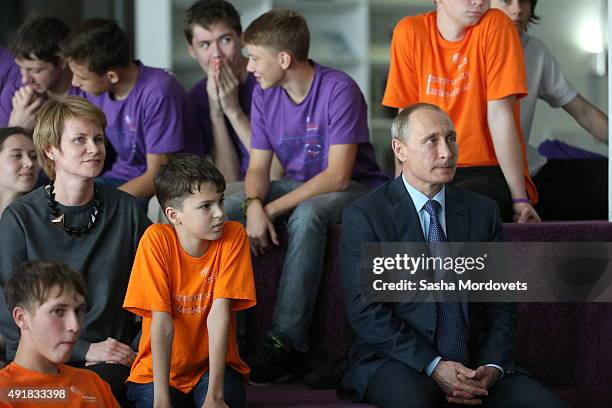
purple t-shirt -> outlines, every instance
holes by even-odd
[[[256,149],[271,150],[275,152],[284,168],[286,177],[298,181],[306,181],[325,170],[328,165],[329,146],[337,144],[358,144],[358,150],[351,180],[359,181],[372,188],[386,181],[376,162],[373,147],[369,141],[369,133],[367,119],[367,105],[357,83],[343,72],[314,63],[314,78],[306,98],[300,104],[294,104],[281,86],[264,90],[259,85],[254,89],[251,115],[252,147]]]
[[[12,109],[12,100],[14,93],[21,85],[21,77],[18,65],[16,64],[12,55],[7,49],[0,47],[0,127],[7,127]]]
[[[214,147],[212,131],[212,125],[210,119],[209,107],[210,107],[206,88],[208,79],[204,78],[193,87],[189,93],[192,104],[197,117],[202,137],[203,137],[205,154],[209,154]],[[255,77],[249,73],[245,82],[239,86],[239,104],[244,113],[250,117],[253,90],[257,84]],[[241,178],[243,178],[248,168],[249,156],[248,148],[243,145],[230,123],[226,117],[226,125],[228,130],[239,160],[241,169]]]
[[[163,69],[148,67],[137,61],[139,71],[136,83],[126,99],[115,101],[108,92],[97,96],[86,94],[87,98],[105,113],[107,120],[106,135],[118,155],[111,169],[103,174],[104,177],[130,180],[143,174],[147,169],[146,154],[167,154],[186,151],[203,157],[202,141],[197,132],[197,125],[187,93],[171,73]]]

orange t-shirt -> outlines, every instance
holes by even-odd
[[[76,368],[62,364],[58,364],[59,374],[53,375],[30,370],[23,367],[13,362],[0,370],[0,407],[34,408],[43,406],[49,408],[86,407],[96,408],[101,407],[120,407],[111,391],[110,386],[95,373],[85,369]]]
[[[418,102],[425,102],[437,105],[449,114],[457,131],[459,151],[458,167],[499,166],[495,153],[487,120],[487,101],[496,100],[515,94],[519,99],[527,94],[527,90],[523,50],[515,28],[507,17],[500,10],[489,10],[481,19],[479,23],[469,28],[462,40],[455,42],[446,41],[438,32],[436,21],[436,12],[406,17],[400,21],[394,29],[391,47],[391,61],[383,105],[401,109]],[[533,203],[537,202],[537,192],[528,172],[525,150],[525,144],[520,125],[520,110],[518,99],[514,107],[514,118],[523,153],[524,172],[527,192]]]
[[[123,307],[132,312],[143,317],[142,335],[137,356],[132,366],[128,381],[136,383],[149,383],[153,381],[151,338],[151,323],[152,311],[169,312],[173,318],[174,336],[172,346],[169,385],[183,392],[190,392],[209,368],[209,352],[207,318],[214,299],[223,298],[233,299],[232,313],[254,306],[256,302],[254,281],[248,239],[243,226],[237,222],[228,221],[224,224],[221,238],[211,242],[206,252],[200,258],[194,258],[184,251],[172,226],[167,224],[154,224],[147,229],[139,243]],[[248,376],[250,368],[240,359],[237,346],[235,313],[231,315],[226,364],[244,376]]]

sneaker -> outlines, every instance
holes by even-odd
[[[278,337],[269,337],[258,351],[247,358],[246,361],[251,370],[249,382],[254,385],[263,385],[287,381],[291,376],[289,365],[291,359],[294,354],[294,350],[289,344],[285,343]]]
[[[315,389],[332,389],[336,390],[341,387],[342,379],[348,364],[346,357],[340,359],[335,361],[330,365],[321,368],[305,376],[303,380],[304,384]]]

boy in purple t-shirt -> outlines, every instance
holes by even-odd
[[[272,328],[262,348],[247,359],[251,372],[251,381],[255,383],[275,382],[289,377],[289,363],[294,352],[307,352],[309,342],[309,329],[322,273],[328,225],[339,222],[344,207],[383,180],[374,158],[373,148],[369,141],[366,103],[356,83],[342,72],[316,64],[308,59],[309,31],[304,17],[290,10],[276,9],[262,15],[247,28],[244,37],[250,57],[247,69],[254,74],[259,84],[254,90],[251,117],[252,144],[249,166],[245,179],[245,193],[232,196],[226,200],[228,218],[245,222],[254,255],[260,255],[279,242],[274,222],[281,219],[286,220],[288,247],[277,297]],[[269,171],[273,153],[277,155],[285,171],[285,179],[270,182]]]
[[[18,30],[11,42],[10,48],[21,75],[17,75],[7,79],[0,94],[0,126],[19,126],[33,131],[35,115],[46,99],[58,99],[68,95],[78,95],[80,91],[76,88],[71,87],[72,74],[66,63],[60,55],[59,43],[64,39],[70,30],[68,26],[60,19],[53,17],[42,16],[27,20]]]
[[[117,159],[111,169],[103,174],[100,181],[116,187],[139,198],[147,198],[154,194],[153,179],[159,168],[167,159],[168,154],[184,151],[203,156],[202,140],[197,133],[197,128],[187,93],[174,77],[165,70],[144,66],[138,61],[130,60],[129,44],[126,33],[113,21],[100,19],[89,19],[76,26],[61,45],[62,51],[73,73],[73,83],[87,93],[86,97],[106,114],[108,124],[105,132],[117,154]]]
[[[246,70],[247,60],[241,53],[243,46],[240,16],[232,4],[224,0],[198,0],[186,11],[184,31],[190,55],[196,60],[207,76],[195,85],[189,93],[203,135],[206,154],[211,153],[213,161],[229,183],[243,180],[248,167],[251,133],[249,120],[252,95],[256,82],[254,76]],[[282,176],[282,168],[276,159],[271,177],[276,180]],[[233,192],[242,188],[237,185]]]
[[[240,53],[243,46],[241,37],[242,31],[239,14],[231,4],[224,0],[203,0],[195,2],[186,12],[184,32],[187,40],[189,53],[199,64],[207,76],[195,85],[189,93],[204,139],[206,153],[211,153],[213,161],[228,182],[242,180],[247,170],[251,135],[249,120],[252,92],[256,84],[254,77],[246,71],[247,59]]]

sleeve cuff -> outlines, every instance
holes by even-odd
[[[443,357],[439,356],[435,358],[426,366],[425,371],[428,376],[431,376],[433,372],[442,358]]]
[[[568,104],[574,100],[577,97],[578,93],[573,87],[570,91],[557,101],[554,105],[550,104],[552,108],[557,108],[562,107]]]
[[[89,347],[91,343],[79,338],[76,342],[72,350],[70,360],[73,362],[82,362],[86,361],[85,357],[88,351]]]
[[[484,366],[493,367],[499,370],[501,374],[498,380],[501,380],[504,376],[504,372],[503,368],[495,364],[487,364]]]

